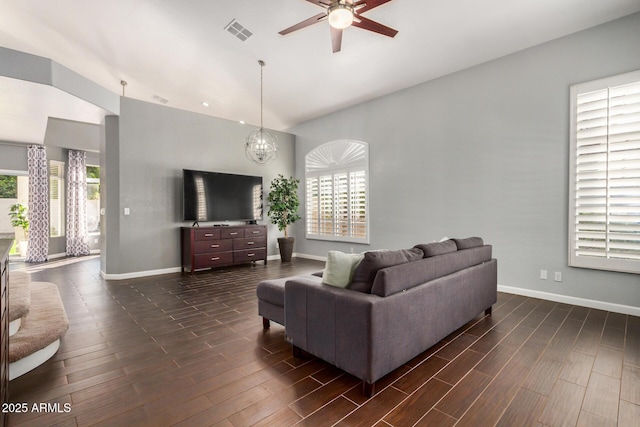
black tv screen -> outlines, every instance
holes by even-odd
[[[262,197],[263,189],[261,176],[251,176],[183,169],[183,220],[188,221],[208,221],[212,222],[219,221],[256,221],[262,219],[263,212]]]

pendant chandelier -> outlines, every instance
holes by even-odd
[[[263,67],[266,65],[264,61],[260,60],[258,62],[261,68],[260,105],[260,128],[252,133],[246,138],[245,147],[245,153],[248,158],[258,164],[266,164],[273,160],[277,155],[277,137],[267,130],[263,128]]]

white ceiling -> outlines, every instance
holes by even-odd
[[[122,91],[120,80],[127,80],[126,96],[152,102],[155,95],[168,100],[168,106],[259,125],[260,68],[256,60],[263,59],[267,64],[264,70],[264,126],[282,130],[309,119],[493,59],[639,11],[640,0],[394,0],[363,15],[400,31],[394,39],[356,28],[345,29],[341,52],[332,54],[328,25],[326,21],[282,37],[277,32],[320,12],[320,8],[303,0],[109,0],[0,0],[0,46],[49,58],[118,94]],[[79,104],[58,98],[50,90],[30,89],[25,85],[0,82],[0,119],[5,127],[7,116],[17,122],[16,101],[25,117],[46,114],[78,121],[77,113],[54,110],[68,108],[75,109]],[[254,34],[243,43],[223,29],[234,18]],[[20,140],[30,140],[28,123],[17,128],[26,133]],[[89,109],[84,120],[95,123],[95,112]],[[203,100],[211,103],[208,108],[201,105]]]

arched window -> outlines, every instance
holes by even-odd
[[[309,152],[305,157],[306,238],[363,243],[369,243],[368,184],[368,144],[362,141],[350,140],[338,140],[323,144]]]

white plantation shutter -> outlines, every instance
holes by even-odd
[[[355,236],[362,236],[366,235],[367,229],[367,221],[368,217],[367,212],[367,192],[366,171],[356,171],[350,173],[350,221],[352,233]]]
[[[340,173],[334,175],[334,231],[336,236],[349,236],[349,222],[350,218],[349,209],[349,190],[348,173]]]
[[[323,144],[305,155],[306,238],[368,243],[368,204],[367,200],[368,186],[367,180],[368,172],[368,146],[364,142],[349,140],[341,140]]]
[[[571,153],[572,180],[570,191],[570,266],[640,273],[640,72],[636,72],[571,87],[572,112]]]
[[[55,237],[64,236],[64,195],[64,162],[52,160],[49,163],[49,189],[50,211],[50,236]]]
[[[333,180],[331,175],[327,176],[323,176],[319,177],[319,206],[320,226],[317,234],[324,235],[333,235]]]

